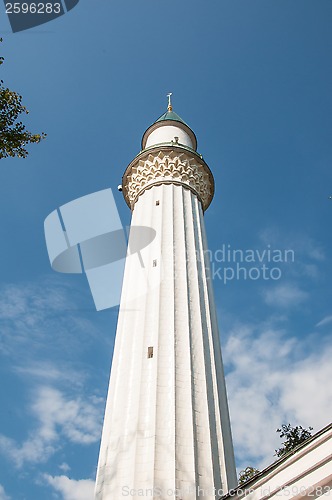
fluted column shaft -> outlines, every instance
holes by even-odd
[[[150,498],[194,500],[200,487],[205,499],[215,500],[214,487],[220,495],[236,485],[235,469],[215,307],[210,276],[202,208],[201,203],[194,192],[180,184],[159,184],[149,188],[138,197],[133,210],[132,226],[147,226],[156,230],[156,237],[150,245],[127,259],[122,294],[97,475],[96,500],[112,500],[124,498],[142,498],[141,490]],[[143,273],[148,284],[145,292],[133,298],[132,290],[136,288],[142,272],[142,261],[144,265]],[[133,231],[129,239],[129,245],[135,236]]]

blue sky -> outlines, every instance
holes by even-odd
[[[79,197],[111,186],[124,226],[130,223],[130,212],[116,188],[128,163],[139,152],[142,133],[166,108],[166,92],[173,92],[174,110],[194,129],[198,139],[198,147],[215,175],[216,193],[205,219],[215,273],[214,286],[219,318],[238,469],[251,465],[261,468],[274,461],[273,453],[280,441],[274,430],[284,422],[314,427],[315,432],[331,421],[332,403],[331,331],[332,327],[331,224],[332,213],[331,148],[331,92],[332,6],[330,0],[221,0],[213,2],[183,1],[80,1],[77,7],[58,19],[28,31],[12,34],[1,3],[0,27],[3,38],[1,76],[7,86],[22,94],[30,112],[26,122],[33,131],[47,131],[47,141],[30,147],[27,160],[7,159],[0,162],[0,216],[2,229],[0,271],[0,395],[0,500],[33,500],[37,499],[91,500],[117,316],[116,308],[96,313],[84,276],[55,274],[50,268],[43,235],[43,220],[54,208]],[[225,266],[236,270],[236,262],[218,262],[215,258],[224,245],[243,250],[294,250],[294,262],[264,263],[281,271],[280,279],[221,279]],[[243,264],[247,271],[263,264],[257,261]]]

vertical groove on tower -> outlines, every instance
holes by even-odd
[[[173,190],[171,185],[163,185],[151,189],[161,202],[156,210],[161,211],[160,217],[162,221],[160,235],[162,252],[159,257],[160,263],[163,267],[160,285],[160,298],[158,314],[158,329],[157,372],[156,426],[155,435],[155,474],[154,485],[157,491],[175,490],[175,474],[174,469],[175,447],[175,407],[174,354],[174,287],[173,270],[174,266],[173,259],[173,216],[171,207],[173,203]]]
[[[147,296],[145,302],[145,310],[142,339],[142,346],[139,358],[141,366],[141,371],[139,395],[140,395],[138,413],[135,463],[135,478],[134,480],[135,488],[144,490],[150,488],[153,483],[154,477],[155,416],[156,396],[156,355],[158,348],[158,316],[156,313],[159,307],[159,287],[156,289],[152,287],[147,290]],[[151,190],[147,195],[149,205],[152,209],[146,213],[149,214],[149,221],[146,221],[148,226],[160,233],[161,223],[161,218],[159,213],[154,210],[153,202],[154,194]],[[159,260],[160,254],[160,241],[158,237],[149,246],[147,258],[145,264],[150,269],[154,260]],[[160,266],[157,266],[150,271],[155,275],[152,278],[150,285],[159,280]],[[153,357],[148,359],[148,350],[151,346],[153,350]]]
[[[220,345],[217,351],[214,349],[216,348],[214,338],[217,338],[219,343],[219,330],[216,322],[213,322],[211,315],[211,310],[215,310],[215,304],[210,302],[209,291],[209,287],[212,287],[207,248],[206,241],[203,236],[204,232],[204,223],[202,209],[200,205],[196,203],[196,212],[199,225],[199,230],[197,233],[198,241],[200,248],[200,255],[199,264],[205,277],[203,284],[205,308],[208,319],[208,338],[211,361],[210,365],[211,369],[212,393],[211,393],[214,409],[214,437],[212,441],[212,445],[214,449],[214,466],[215,486],[218,491],[225,492],[225,487],[224,483],[225,479],[224,460],[224,449],[221,431],[221,421],[220,417],[221,407],[221,402],[219,399],[218,389],[219,379],[224,376],[219,370],[218,357],[220,354]]]
[[[200,298],[201,314],[203,330],[203,341],[205,361],[206,377],[207,405],[209,414],[210,434],[210,444],[212,452],[213,483],[216,490],[221,492],[222,488],[221,470],[219,448],[220,438],[218,431],[220,422],[219,413],[218,395],[216,390],[217,384],[215,370],[215,365],[214,348],[212,338],[213,333],[212,328],[207,288],[207,276],[204,261],[205,250],[201,236],[202,231],[200,214],[202,210],[197,197],[192,194],[193,211],[195,224],[194,223],[196,247],[196,262],[198,270],[198,278],[200,294]]]
[[[129,374],[127,378],[127,387],[120,387],[124,390],[127,403],[125,409],[125,413],[120,415],[128,441],[123,450],[123,472],[121,475],[121,483],[118,487],[135,485],[137,476],[137,464],[145,463],[145,468],[140,477],[138,484],[142,483],[147,484],[149,475],[149,448],[147,443],[149,423],[148,406],[148,402],[146,398],[146,392],[142,392],[143,386],[142,382],[146,375],[146,367],[143,362],[145,352],[146,322],[148,311],[150,306],[144,295],[139,295],[133,302],[128,304],[129,308],[134,308],[133,315],[135,319],[133,323],[124,326],[125,330],[130,329],[128,342],[127,349],[131,349],[132,353],[130,362],[126,369]],[[133,225],[141,225],[149,227],[153,227],[153,218],[152,207],[148,210],[140,210],[138,204],[136,213],[133,216]],[[154,245],[150,245],[144,249],[145,260],[145,265],[148,265],[151,260],[154,249]],[[147,290],[145,292],[149,295],[151,291]],[[135,347],[134,349],[130,348],[132,343]],[[135,255],[134,258],[139,256]]]
[[[176,486],[182,493],[181,497],[185,500],[192,499],[195,487],[197,466],[196,462],[195,445],[196,438],[193,416],[193,404],[192,371],[190,350],[190,338],[187,273],[187,261],[184,223],[185,213],[183,198],[184,189],[180,186],[173,186],[174,196],[173,212],[174,216],[174,276],[175,288],[174,292],[175,304],[175,328],[176,392],[176,459],[175,463],[176,471]],[[182,492],[192,492],[186,495]]]
[[[217,391],[216,399],[219,405],[218,419],[220,420],[219,433],[221,437],[219,441],[219,456],[221,457],[222,483],[222,488],[224,493],[237,486],[237,480],[230,421],[224,371],[222,359],[220,340],[216,309],[215,305],[210,263],[208,252],[204,252],[203,259],[207,280],[207,285],[208,301],[211,320],[213,349],[215,360],[214,366],[216,375]],[[207,250],[207,239],[202,209],[200,209],[199,214],[201,229],[202,244],[203,248]]]
[[[135,307],[135,303],[129,303],[126,299],[128,290],[127,289],[131,281],[132,275],[135,271],[132,260],[128,259],[124,275],[123,287],[121,295],[121,305],[119,313],[118,328],[122,330],[123,334],[116,336],[112,363],[112,369],[105,411],[104,426],[99,459],[97,475],[96,492],[96,499],[100,500],[110,498],[118,493],[118,479],[120,475],[121,461],[118,457],[126,446],[126,439],[123,431],[116,436],[113,430],[123,428],[124,423],[119,414],[114,409],[116,404],[120,408],[121,406],[126,407],[127,401],[128,374],[124,373],[124,363],[122,354],[126,352],[128,347],[128,342],[132,329],[131,324],[135,316],[132,311]],[[130,350],[131,355],[135,348]]]
[[[195,363],[195,355],[194,353],[192,325],[191,310],[190,304],[192,300],[189,278],[190,274],[190,269],[192,265],[190,261],[191,256],[187,248],[188,241],[187,228],[188,220],[187,207],[185,201],[186,191],[182,188],[183,208],[183,216],[184,222],[183,226],[184,230],[184,247],[186,255],[186,266],[185,270],[186,274],[188,318],[188,335],[190,359],[190,378],[191,386],[190,386],[192,405],[191,409],[193,426],[193,446],[195,469],[195,474],[194,479],[195,483],[195,499],[196,497],[196,489],[199,488],[200,482],[200,458],[197,450],[200,437],[199,419],[197,413],[197,394],[198,396],[196,379],[194,375]]]
[[[188,286],[190,298],[189,302],[190,314],[190,328],[192,355],[192,370],[194,385],[193,391],[194,397],[194,413],[197,436],[196,445],[196,449],[198,468],[198,476],[197,487],[204,489],[206,498],[213,498],[205,492],[211,491],[211,487],[214,483],[213,478],[213,473],[210,437],[211,428],[210,430],[209,413],[210,409],[206,383],[207,375],[206,371],[207,367],[205,358],[207,353],[205,352],[204,337],[205,336],[203,315],[204,313],[201,309],[201,293],[197,267],[196,243],[195,238],[195,226],[197,223],[193,209],[192,202],[192,194],[189,190],[185,190],[184,194],[185,198],[186,214],[185,222],[186,236],[186,243],[188,268]]]
[[[126,339],[126,343],[121,353],[123,357],[122,362],[122,371],[118,374],[119,388],[122,397],[126,403],[123,406],[115,396],[112,411],[118,415],[117,429],[120,427],[123,441],[116,459],[116,466],[119,471],[118,476],[118,488],[116,494],[125,486],[131,487],[135,482],[135,471],[137,463],[137,452],[139,453],[142,442],[138,435],[140,431],[138,423],[140,418],[140,402],[142,371],[142,359],[145,324],[145,318],[147,303],[144,296],[140,295],[125,304],[126,309],[123,313],[126,319],[122,327]],[[133,218],[132,226],[138,225],[151,226],[151,210],[142,212],[137,205]],[[134,255],[128,258],[132,269],[129,284],[133,282],[135,270],[135,264],[138,260],[138,255]],[[146,260],[149,260],[152,248],[148,246],[145,250]],[[126,356],[125,351],[131,352],[130,359]],[[130,297],[131,291],[126,290],[126,296]],[[135,233],[129,237],[136,238]]]

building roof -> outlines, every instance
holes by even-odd
[[[332,423],[331,423],[298,445],[294,448],[261,471],[256,474],[245,482],[239,485],[233,490],[231,490],[221,497],[220,496],[219,500],[232,500],[234,496],[238,498],[241,497],[245,499],[246,493],[243,496],[243,492],[248,492],[250,493],[252,488],[254,488],[256,483],[261,480],[268,476],[276,470],[284,463],[288,462],[293,456],[300,455],[304,450],[309,449],[310,445],[319,440],[319,438],[325,434],[331,433],[332,429]],[[312,464],[313,468],[316,464]],[[331,460],[331,454],[330,457]]]
[[[171,110],[169,110],[163,114],[157,119],[155,123],[163,121],[170,120],[180,122],[188,126],[186,122],[178,115],[173,111]]]

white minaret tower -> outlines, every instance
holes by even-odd
[[[126,263],[116,337],[97,473],[95,499],[108,500],[152,498],[185,500],[218,498],[237,485],[227,400],[215,306],[210,274],[203,214],[213,199],[214,183],[212,173],[200,154],[196,152],[197,143],[195,135],[189,127],[172,109],[169,95],[168,110],[143,135],[142,150],[127,167],[123,177],[122,187],[125,200],[133,212],[128,246],[132,251]],[[139,253],[132,253],[143,246],[137,241],[140,232],[133,226],[150,227],[155,231],[155,239]],[[142,275],[147,285],[142,288]]]

